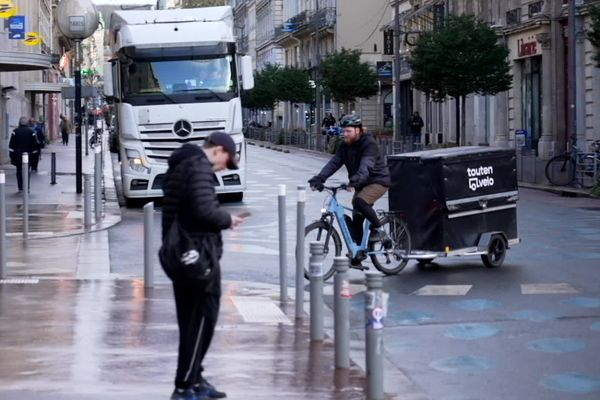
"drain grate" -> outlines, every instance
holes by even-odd
[[[39,279],[0,279],[0,284],[37,284],[39,283]]]

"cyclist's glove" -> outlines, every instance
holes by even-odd
[[[324,187],[324,179],[317,175],[310,179],[308,182],[311,188],[312,188],[320,192],[323,191]]]

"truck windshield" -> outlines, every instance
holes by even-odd
[[[234,57],[230,55],[185,59],[162,59],[156,60],[150,59],[142,60],[129,59],[121,64],[122,78],[125,100],[134,104],[163,103],[215,102],[232,100],[236,95],[236,78]]]

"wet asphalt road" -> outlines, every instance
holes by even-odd
[[[479,258],[448,258],[422,269],[412,262],[399,275],[385,278],[385,288],[390,294],[385,334],[385,346],[388,359],[408,376],[419,392],[432,399],[600,399],[600,273],[600,202],[592,199],[562,197],[540,191],[521,189],[517,222],[523,243],[509,250],[504,265],[497,269],[484,268]],[[226,205],[233,212],[249,209],[253,214],[242,228],[225,234],[224,278],[229,279],[278,284],[279,278],[277,228],[277,184],[286,184],[288,189],[287,213],[290,286],[293,285],[296,185],[303,183],[325,163],[327,157],[302,152],[285,154],[249,145],[248,188],[243,203]],[[123,222],[110,230],[112,272],[129,276],[141,276],[143,272],[142,251],[142,209],[129,209],[123,213]],[[352,325],[354,338],[361,342],[364,329],[362,293],[358,293],[352,300]],[[317,218],[325,196],[318,193],[308,193],[306,214],[307,222]],[[160,214],[156,213],[154,234],[157,244],[159,239]],[[166,280],[157,266],[157,281]],[[434,290],[443,290],[445,295],[428,295]],[[385,208],[388,200],[384,197],[377,206]],[[353,278],[363,277],[361,272],[353,271]],[[342,182],[346,175],[338,172],[337,178]]]

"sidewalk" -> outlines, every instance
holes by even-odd
[[[62,145],[58,142],[48,145],[42,150],[42,157],[38,166],[38,172],[30,175],[29,213],[30,217],[29,234],[30,238],[57,237],[101,230],[112,226],[120,221],[121,216],[115,192],[111,158],[106,144],[104,148],[104,186],[103,219],[99,222],[93,221],[93,227],[84,230],[83,223],[83,194],[76,194],[75,135],[71,135],[68,147]],[[6,189],[7,237],[20,237],[22,233],[23,220],[22,211],[23,197],[17,190],[16,169],[13,165],[1,165],[0,169],[3,169],[6,175]],[[85,156],[85,136],[82,136],[82,169],[84,173],[94,173],[94,151],[89,148],[89,155]],[[56,185],[51,184],[51,152],[56,152]],[[107,134],[103,134],[103,139],[106,140]]]
[[[57,400],[83,399],[96,400],[165,400],[170,395],[176,363],[178,335],[172,291],[169,284],[159,285],[151,290],[144,290],[142,281],[99,281],[33,280],[26,284],[0,284],[0,350],[3,360],[0,364],[0,397],[4,400],[30,399]],[[292,400],[309,399],[353,400],[364,399],[364,373],[356,366],[345,372],[336,372],[333,366],[333,344],[329,338],[323,344],[311,345],[308,320],[295,327],[293,316],[294,302],[280,308],[278,287],[242,282],[225,282],[217,332],[204,364],[206,377],[219,388],[227,392],[229,399],[269,400],[279,398]]]

